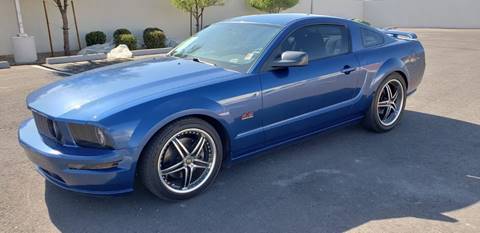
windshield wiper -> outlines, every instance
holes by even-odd
[[[216,64],[207,62],[199,59],[200,58],[194,57],[192,57],[192,60],[195,62],[197,62],[205,64],[212,66],[216,66]]]

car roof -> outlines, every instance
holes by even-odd
[[[337,19],[343,21],[346,19],[331,16],[317,15],[312,14],[296,13],[281,13],[279,14],[265,14],[251,15],[236,17],[223,22],[243,22],[252,23],[267,24],[271,24],[281,26],[285,26],[293,22],[301,20],[312,19]]]

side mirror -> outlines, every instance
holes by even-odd
[[[282,53],[281,58],[282,59],[273,62],[272,67],[289,67],[304,66],[308,65],[309,61],[308,54],[304,52],[298,51],[286,51]]]

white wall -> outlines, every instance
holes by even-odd
[[[480,28],[480,0],[367,0],[365,3],[365,19],[376,25],[381,26],[414,27],[428,27],[451,28]]]

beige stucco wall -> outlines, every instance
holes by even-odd
[[[107,35],[107,40],[111,39],[114,30],[121,27],[130,29],[136,36],[140,43],[142,42],[142,32],[146,27],[153,26],[163,29],[169,38],[180,41],[189,36],[189,15],[173,7],[169,0],[139,0],[135,1],[129,0],[74,0],[82,46],[85,46],[84,37],[86,33],[96,30],[104,31]],[[21,0],[21,7],[24,21],[25,31],[30,35],[35,36],[38,52],[50,52],[47,29],[42,0]],[[17,33],[17,28],[13,0],[0,0],[0,54],[11,54],[11,46],[10,37]],[[259,13],[255,10],[247,6],[243,0],[227,0],[224,6],[213,7],[206,9],[204,21],[205,25],[235,16]],[[47,5],[52,35],[53,46],[55,51],[63,50],[62,22],[60,14],[53,2],[48,0]],[[78,48],[71,8],[69,8],[70,44],[72,50]]]
[[[127,0],[75,0],[75,4],[82,46],[85,46],[84,37],[86,33],[96,30],[104,31],[110,40],[115,29],[122,27],[130,29],[137,37],[140,43],[143,29],[149,26],[155,26],[163,29],[170,38],[180,41],[189,36],[189,15],[171,6],[170,0],[139,0],[135,1]],[[46,52],[50,51],[42,0],[21,0],[25,28],[27,33],[36,37],[37,52]],[[17,33],[17,28],[13,0],[1,0],[0,5],[0,26],[0,54],[11,54],[11,49],[10,37]],[[236,16],[261,13],[246,4],[246,0],[225,0],[225,6],[206,8],[204,23],[206,25]],[[351,17],[362,17],[361,0],[314,0],[314,13]],[[63,50],[62,24],[59,12],[51,1],[46,1],[51,27],[54,51],[59,51]],[[70,35],[70,46],[73,50],[78,48],[71,7],[69,11]],[[301,0],[298,5],[286,12],[295,12],[310,13],[310,0]]]
[[[15,11],[15,7],[13,1],[7,0],[1,0],[0,3],[0,55],[6,54],[10,54],[11,52],[12,43],[10,38],[18,33],[16,16]]]
[[[110,40],[115,29],[122,27],[130,29],[137,37],[140,43],[143,29],[149,26],[155,26],[163,29],[170,38],[180,41],[189,36],[189,15],[171,6],[170,0],[139,0],[135,1],[127,0],[74,0],[75,4],[82,46],[85,46],[84,37],[86,33],[96,30],[104,31]],[[46,52],[50,51],[42,0],[21,0],[25,29],[28,34],[35,36],[38,52]],[[225,0],[225,6],[207,8],[205,12],[204,24],[206,25],[236,16],[261,13],[246,4],[246,0]],[[348,17],[362,17],[361,0],[315,0],[313,13],[334,15]],[[1,0],[0,5],[0,33],[0,54],[11,54],[11,49],[10,37],[16,34],[17,30],[13,0]],[[51,1],[46,1],[51,27],[54,51],[59,51],[63,50],[62,24],[60,14]],[[70,46],[73,50],[78,48],[71,7],[69,11],[70,35]],[[310,13],[310,0],[301,0],[298,5],[286,12],[295,12]],[[351,7],[344,7],[346,5]]]
[[[336,16],[340,17],[349,18],[363,18],[363,0],[313,0],[313,13],[315,14]],[[293,12],[310,13],[311,0],[300,0],[298,5],[292,8],[287,10],[286,12]]]
[[[364,6],[365,18],[370,21],[379,26],[414,27],[427,27],[450,28],[480,28],[480,0],[367,0]]]
[[[111,39],[114,30],[121,27],[130,29],[140,40],[144,28],[151,26],[162,28],[170,36],[174,38],[183,38],[188,32],[184,25],[188,25],[188,15],[173,8],[168,0],[141,0],[137,1],[125,0],[75,0],[75,7],[82,46],[85,46],[84,35],[89,32],[97,30],[104,31],[107,35],[107,40]],[[38,52],[49,52],[48,35],[42,1],[38,0],[22,0],[22,7],[25,24],[25,29],[27,33],[36,37],[37,48]],[[59,51],[63,50],[62,23],[59,11],[51,1],[47,1],[47,9],[49,16],[54,50]],[[73,15],[70,7],[69,14],[70,40],[70,45],[72,49],[78,49],[74,25]]]
[[[426,27],[480,28],[480,0],[321,0],[314,0],[314,6],[313,13],[318,14],[331,15],[349,18],[364,18],[379,26]],[[162,28],[170,38],[180,41],[186,38],[189,34],[189,15],[173,7],[169,0],[74,0],[76,8],[82,46],[85,46],[84,35],[90,31],[99,30],[106,32],[110,40],[115,29],[122,27],[130,29],[141,43],[141,35],[144,28],[151,26]],[[38,52],[49,52],[48,37],[42,0],[20,0],[22,7],[25,29],[28,34],[35,36]],[[0,0],[0,55],[12,54],[10,37],[14,36],[17,32],[16,18],[13,0]],[[225,0],[226,4],[223,6],[207,8],[205,15],[205,25],[235,16],[260,13],[247,5],[245,0]],[[47,0],[54,50],[63,51],[63,43],[60,14],[51,0]],[[71,7],[69,11],[70,35],[70,43],[71,49],[78,49],[75,33]],[[310,0],[300,0],[299,4],[286,12],[295,12],[310,13]]]

